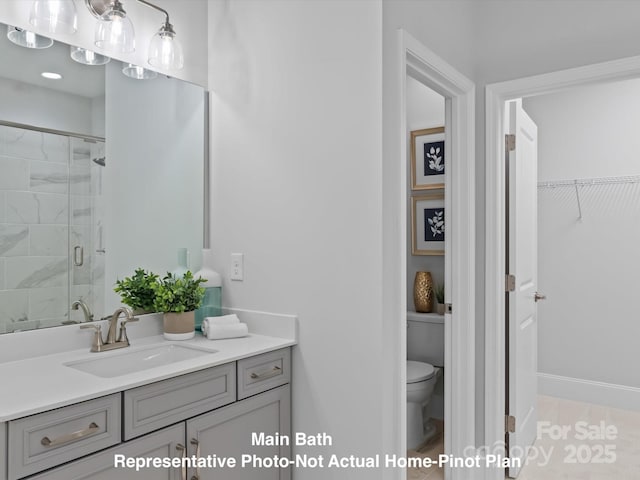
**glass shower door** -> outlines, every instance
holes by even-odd
[[[0,334],[58,325],[83,319],[76,311],[70,316],[70,303],[81,298],[94,310],[104,303],[103,275],[104,255],[96,252],[102,232],[101,209],[100,203],[102,166],[92,161],[104,157],[104,143],[36,129],[26,126],[0,125]]]

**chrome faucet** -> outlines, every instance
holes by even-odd
[[[128,347],[130,345],[126,331],[126,324],[138,321],[133,315],[130,309],[126,307],[121,307],[116,310],[109,320],[109,328],[107,334],[107,339],[103,341],[102,336],[101,325],[91,324],[84,324],[79,327],[82,329],[93,328],[95,331],[91,351],[96,352],[107,351],[115,349]],[[116,333],[119,316],[124,313],[126,317],[121,323],[119,335],[116,341]]]
[[[77,310],[81,308],[83,312],[85,322],[92,322],[94,317],[86,303],[82,300],[77,300],[72,303],[71,308],[73,310]]]

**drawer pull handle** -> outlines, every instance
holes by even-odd
[[[195,454],[196,458],[200,458],[201,451],[200,448],[200,444],[198,440],[194,438],[193,437],[190,441],[191,445],[192,445],[196,446],[196,450]],[[198,480],[200,479],[200,475],[199,466],[196,466],[196,471],[195,475],[192,476],[190,480]]]
[[[65,444],[91,435],[97,432],[101,428],[93,421],[88,428],[71,433],[63,435],[55,439],[51,440],[46,436],[41,439],[41,444],[46,447],[53,447]]]
[[[186,458],[187,452],[187,450],[185,446],[179,443],[176,446],[176,450],[180,452],[182,452],[182,459]],[[181,470],[181,480],[187,480],[187,474],[186,463],[183,459]]]
[[[276,376],[280,374],[281,368],[278,366],[274,366],[271,371],[267,372],[263,374],[251,373],[250,377],[253,379],[265,379],[270,378]]]

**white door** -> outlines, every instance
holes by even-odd
[[[508,163],[507,171],[508,185],[508,237],[507,272],[515,282],[507,296],[507,351],[508,366],[507,411],[509,416],[515,417],[515,431],[508,433],[509,457],[521,458],[523,466],[528,447],[534,443],[536,435],[537,412],[536,407],[537,383],[537,257],[537,126],[523,110],[521,100],[509,102],[507,120],[508,132],[515,137],[515,148],[507,147]],[[508,468],[508,477],[516,478],[521,468]]]

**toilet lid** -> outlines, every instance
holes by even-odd
[[[427,363],[420,362],[414,361],[407,361],[407,383],[414,383],[426,380],[432,377],[435,371],[433,366]]]

